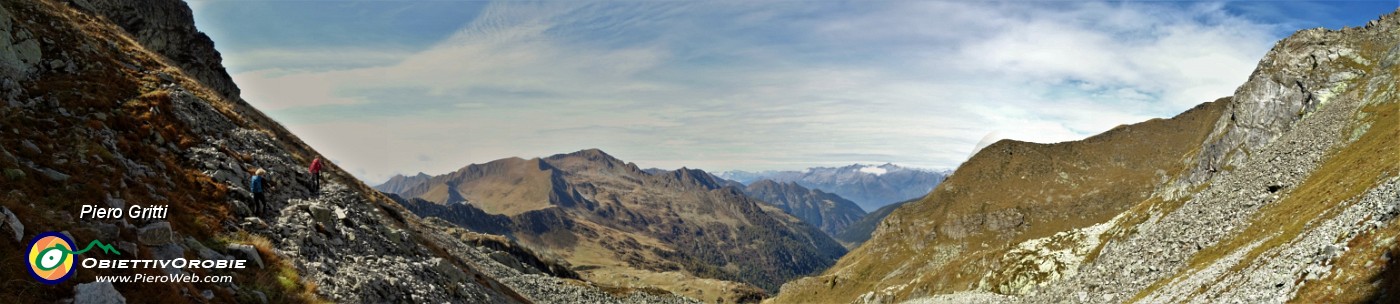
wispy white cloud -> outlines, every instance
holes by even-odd
[[[956,167],[988,132],[1022,140],[1052,142],[1082,138],[1117,125],[1166,116],[1231,93],[1272,43],[1274,28],[1231,15],[1218,5],[1167,3],[987,3],[958,1],[847,3],[781,2],[493,2],[465,27],[437,44],[409,54],[369,49],[345,54],[262,51],[249,56],[291,62],[302,56],[327,69],[248,68],[234,75],[249,101],[266,110],[314,146],[370,182],[380,181],[395,173],[439,172],[507,156],[539,156],[597,147],[646,167],[726,169],[792,169],[810,166],[892,162],[925,167]]]
[[[225,57],[225,64],[231,68],[230,73],[238,73],[248,71],[258,71],[262,72],[277,71],[273,75],[295,72],[319,72],[380,66],[394,64],[412,55],[417,52],[412,50],[385,48],[365,48],[357,49],[335,48],[309,49],[285,48],[269,49],[265,48],[231,54]]]

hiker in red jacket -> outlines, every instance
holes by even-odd
[[[318,155],[311,163],[309,167],[309,171],[312,179],[312,188],[313,196],[319,197],[320,192],[321,188],[321,181],[320,174],[322,167],[322,162],[320,157]]]

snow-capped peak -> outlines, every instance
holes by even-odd
[[[877,166],[870,165],[872,166],[865,166],[858,170],[861,172],[873,174],[878,176],[887,173],[888,171],[887,169]]]

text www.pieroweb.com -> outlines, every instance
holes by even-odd
[[[133,275],[107,276],[97,276],[95,281],[100,282],[125,283],[225,283],[232,282],[233,277],[229,275],[212,275],[204,276],[192,274],[173,274],[157,275],[135,274]]]

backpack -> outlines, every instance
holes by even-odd
[[[264,179],[260,176],[252,176],[250,184],[250,191],[254,193],[262,193],[264,189]]]

